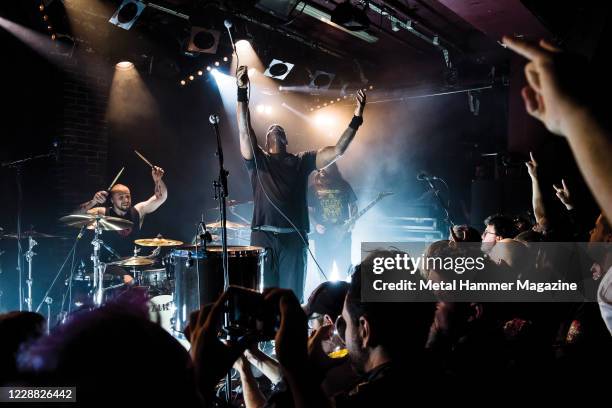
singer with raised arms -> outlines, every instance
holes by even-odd
[[[266,132],[264,148],[260,147],[250,121],[250,115],[248,101],[249,72],[246,66],[240,66],[236,74],[238,90],[237,114],[240,142],[240,150],[250,175],[254,199],[254,209],[252,223],[251,244],[266,248],[267,252],[264,264],[264,287],[275,286],[292,289],[298,298],[302,301],[304,288],[307,256],[307,239],[306,235],[309,231],[309,219],[307,203],[307,191],[308,177],[312,171],[327,167],[343,155],[354,138],[358,129],[363,122],[362,116],[366,102],[366,95],[360,89],[356,96],[356,106],[352,120],[335,145],[295,154],[287,152],[288,141],[283,127],[278,124],[271,124]]]

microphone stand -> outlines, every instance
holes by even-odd
[[[438,189],[436,189],[432,182],[432,177],[425,177],[424,179],[435,196],[439,204],[443,210],[445,214],[445,221],[448,226],[454,226],[455,224],[451,218],[448,206],[441,197]]]
[[[224,291],[228,291],[229,283],[228,256],[227,249],[227,231],[226,224],[227,218],[226,203],[226,199],[228,195],[227,177],[229,173],[224,167],[224,158],[219,128],[219,116],[215,114],[209,116],[209,121],[213,127],[216,135],[217,149],[216,155],[219,163],[219,172],[218,179],[213,182],[215,200],[218,200],[221,224],[222,259],[224,278]],[[226,375],[225,397],[228,404],[231,402],[231,368]],[[229,314],[225,313],[224,321],[225,327],[229,327]],[[226,340],[229,342],[233,341],[231,334],[228,330]]]
[[[17,268],[19,277],[19,310],[22,311],[24,302],[22,285],[23,275],[23,249],[21,244],[22,222],[22,204],[23,199],[22,178],[22,170],[24,165],[28,163],[39,159],[53,157],[57,158],[57,146],[54,146],[53,150],[49,153],[32,156],[9,162],[4,162],[0,164],[0,168],[11,168],[15,169],[15,173],[17,189],[17,258]],[[28,299],[29,300],[28,309],[31,312],[32,306],[31,294]],[[31,292],[31,275],[29,280],[30,294]]]

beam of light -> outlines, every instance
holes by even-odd
[[[132,62],[128,61],[121,61],[116,64],[116,68],[119,70],[127,70],[132,69],[134,68],[134,64]]]
[[[49,35],[44,35],[20,25],[4,18],[0,16],[0,26],[24,43],[41,56],[56,65],[60,66],[65,63],[65,55],[71,52],[71,47],[61,42],[53,41]]]
[[[285,102],[284,102],[280,105],[302,119],[310,123],[312,123],[312,119],[297,109],[293,107]]]
[[[265,68],[257,54],[250,43],[245,40],[241,40],[236,43],[236,53],[232,55],[232,60],[230,70],[232,73],[236,71],[237,67],[237,63],[248,66],[249,68],[253,68],[260,72],[264,72]],[[237,53],[238,58],[235,57]],[[251,72],[248,73],[251,75]]]
[[[294,86],[290,86],[282,85],[282,89],[279,89],[284,92],[305,93],[310,94],[323,95],[331,97],[333,96],[335,97],[340,96],[342,90],[338,89],[318,89],[310,87],[306,85]]]
[[[130,130],[137,129],[145,120],[147,124],[159,122],[159,109],[156,102],[144,83],[133,63],[131,67],[121,67],[117,64],[111,85],[108,107],[106,115],[110,125],[120,129]]]
[[[234,77],[223,73],[218,70],[214,68],[209,71],[214,79],[218,89],[227,115],[234,115],[236,110],[236,81]]]
[[[338,267],[335,259],[334,258],[332,265],[332,270],[330,276],[330,281],[336,281],[340,280],[340,276]]]
[[[313,122],[317,127],[326,128],[335,127],[338,123],[337,118],[333,114],[326,112],[318,112],[314,117]]]

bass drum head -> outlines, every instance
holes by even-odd
[[[160,295],[152,298],[148,301],[149,309],[149,316],[152,321],[159,324],[162,328],[172,334],[172,319],[174,315],[175,309],[174,303],[172,295]]]

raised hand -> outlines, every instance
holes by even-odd
[[[522,90],[522,96],[528,113],[539,120],[553,133],[564,136],[568,135],[567,121],[582,110],[579,100],[580,89],[576,82],[585,82],[586,78],[580,76],[580,71],[584,70],[580,60],[568,57],[557,48],[544,40],[540,41],[537,45],[526,41],[504,36],[502,40],[507,47],[529,60],[525,67],[525,73],[528,84]]]
[[[356,116],[362,116],[366,103],[366,92],[360,89],[357,93],[356,98],[355,96],[356,102],[356,106],[354,114]]]
[[[245,88],[249,85],[248,68],[247,66],[240,66],[237,71],[236,76],[237,82],[237,86],[240,88]]]
[[[530,152],[530,160],[525,163],[527,167],[528,171],[529,174],[531,178],[537,178],[537,167],[538,165],[534,157],[532,152]]]
[[[93,201],[97,204],[104,204],[106,201],[108,196],[108,192],[106,191],[100,191],[96,192],[93,198]]]
[[[564,204],[565,207],[569,210],[573,209],[573,204],[571,199],[570,192],[563,178],[562,180],[562,186],[560,187],[554,184],[553,185],[554,190],[555,188],[556,195],[560,201]]]
[[[162,178],[164,174],[164,170],[161,168],[157,166],[154,166],[152,169],[152,177],[155,182],[159,182]]]

